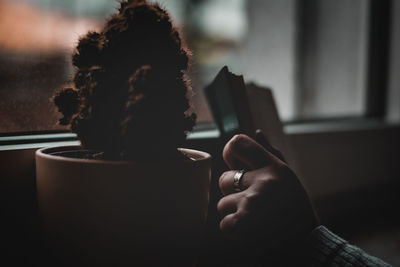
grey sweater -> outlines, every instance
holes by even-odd
[[[315,228],[305,242],[305,253],[302,254],[305,255],[304,262],[304,266],[357,266],[392,266],[375,257],[369,255],[359,248],[349,244],[349,243],[331,232],[323,226]]]

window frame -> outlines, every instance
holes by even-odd
[[[320,117],[317,115],[309,117],[298,117],[284,122],[285,124],[302,123],[309,121],[314,122],[334,121],[341,120],[347,121],[350,117],[358,120],[362,118],[384,119],[386,114],[386,104],[388,92],[390,65],[391,40],[393,19],[392,18],[392,9],[393,5],[392,0],[367,0],[367,42],[365,80],[365,91],[364,110],[363,114],[357,115],[340,115],[324,116]],[[303,69],[307,68],[306,62],[304,56],[304,48],[307,41],[304,36],[307,34],[307,22],[306,17],[308,16],[307,5],[313,5],[313,0],[297,0],[297,43],[296,50],[298,66],[296,72],[298,85],[295,92],[296,96],[295,110],[299,113],[301,110],[302,93],[304,86],[304,76]]]
[[[367,76],[367,87],[366,112],[365,116],[371,118],[383,118],[386,114],[386,102],[389,82],[390,50],[392,22],[392,0],[369,0],[370,2],[369,10],[370,14],[369,37],[368,65]]]

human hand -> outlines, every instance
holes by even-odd
[[[222,174],[219,181],[219,185],[224,197],[218,202],[217,209],[224,218],[220,222],[220,230],[229,237],[246,244],[256,244],[259,249],[278,249],[284,246],[289,246],[303,239],[319,224],[315,215],[307,194],[295,174],[283,160],[282,155],[268,143],[268,142],[259,130],[256,134],[257,142],[245,135],[235,135],[226,145],[223,152],[223,158],[231,170]],[[247,170],[240,181],[240,192],[235,188],[233,178],[236,172],[242,169]]]

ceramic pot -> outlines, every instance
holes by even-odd
[[[74,158],[69,156],[78,151],[78,147],[56,147],[40,149],[36,153],[36,165],[38,201],[43,228],[56,256],[56,259],[68,265],[97,266],[101,265],[116,266],[138,264],[144,265],[159,264],[181,264],[189,266],[195,263],[206,220],[209,197],[209,188],[211,172],[211,156],[204,152],[186,149],[178,149],[191,159],[176,162],[167,160],[156,162],[137,163],[125,161],[111,161]]]

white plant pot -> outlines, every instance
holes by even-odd
[[[77,150],[79,147],[56,147],[40,149],[36,153],[36,165],[38,200],[43,227],[51,245],[55,247],[56,258],[67,265],[97,266],[101,265],[114,266],[139,264],[143,266],[157,263],[181,264],[189,266],[194,264],[205,224],[209,199],[209,188],[211,172],[211,156],[204,152],[186,149],[179,150],[192,159],[179,162],[167,161],[140,163],[121,161],[109,161],[74,158],[62,156],[69,151]]]

